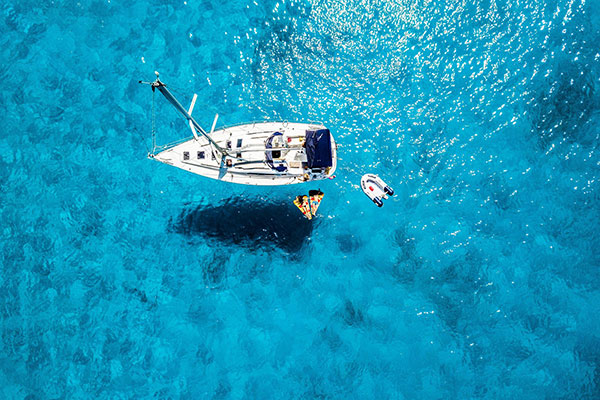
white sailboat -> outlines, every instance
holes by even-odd
[[[332,177],[337,165],[337,146],[329,130],[322,123],[262,122],[245,124],[222,128],[215,130],[218,114],[216,115],[210,132],[206,132],[191,116],[198,95],[194,94],[190,107],[187,111],[160,80],[158,71],[154,82],[139,82],[151,85],[153,92],[157,88],[164,96],[188,121],[193,137],[158,147],[153,141],[153,148],[148,157],[153,159],[208,178],[246,185],[284,185],[315,181]]]

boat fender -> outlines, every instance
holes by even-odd
[[[377,198],[373,198],[372,200],[378,207],[382,207],[383,206],[383,202],[380,198],[376,197]]]
[[[390,187],[386,185],[384,189],[384,190],[389,196],[393,196],[394,194],[394,190]]]

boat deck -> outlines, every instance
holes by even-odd
[[[193,137],[183,142],[174,145],[154,155],[155,160],[210,178],[236,183],[255,185],[284,185],[325,179],[332,175],[336,167],[336,146],[332,136],[331,141],[333,166],[325,169],[309,169],[306,164],[307,156],[303,146],[307,130],[326,129],[322,124],[291,123],[283,122],[260,122],[233,126],[219,129],[211,133],[211,138],[222,148],[228,150],[233,157],[223,157],[205,137],[201,136],[197,139]],[[277,136],[272,148],[267,148],[267,140],[277,132],[282,132],[281,139]],[[269,164],[266,155],[269,151],[273,161]],[[285,171],[277,171],[277,165],[281,169]]]

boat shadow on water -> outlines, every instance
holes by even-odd
[[[170,222],[170,229],[174,232],[188,236],[202,236],[214,239],[222,243],[239,245],[251,249],[269,249],[278,248],[291,253],[299,251],[307,242],[312,232],[313,227],[311,221],[304,218],[295,206],[286,202],[275,202],[258,198],[253,199],[237,198],[215,205],[203,205],[185,208],[180,215]]]

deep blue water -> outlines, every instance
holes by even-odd
[[[600,4],[598,0],[520,1],[186,1],[3,1],[0,16],[1,47],[0,224],[0,399],[254,398],[425,399],[600,399],[600,148]],[[319,187],[311,184],[282,188],[253,188],[212,181],[145,159],[151,132],[151,91],[136,81],[153,79],[155,69],[187,106],[193,93],[200,94],[194,114],[208,128],[216,112],[224,125],[256,120],[324,121],[341,145],[337,179],[320,184],[325,196],[317,220],[306,222],[291,202],[294,196]],[[398,193],[379,210],[357,189],[361,174],[378,172]],[[157,135],[161,143],[189,135],[189,129],[165,101],[157,97]]]

